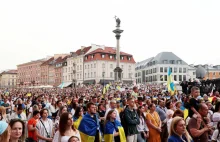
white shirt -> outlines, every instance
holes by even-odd
[[[59,142],[59,139],[62,140],[60,142],[68,142],[68,141],[71,136],[65,136],[61,136],[60,133],[58,130],[55,134],[52,142]],[[79,138],[79,142],[81,142],[81,139],[80,134],[78,130],[76,130],[77,134],[75,135],[73,135]],[[60,135],[61,137],[60,139]]]
[[[19,118],[17,113],[12,113],[10,117],[10,120],[15,119],[20,119],[24,121],[27,121],[26,114],[22,112],[21,115],[20,113],[21,118]]]
[[[219,142],[220,142],[220,136],[218,137],[219,132],[218,129],[216,129],[213,134],[212,136],[212,140]]]
[[[47,137],[47,132],[48,132],[49,135],[50,135],[51,138],[54,135],[52,134],[52,130],[53,130],[53,123],[52,120],[49,119],[46,119],[46,121],[44,121],[41,119],[41,121],[40,120],[37,122],[36,127],[38,130],[39,135],[43,136],[43,137]],[[46,142],[45,140],[39,139],[39,142]],[[45,128],[47,129],[47,132],[46,131]],[[44,123],[42,124],[41,121]],[[45,125],[45,128],[44,128]],[[44,124],[44,126],[43,125]]]
[[[212,117],[212,119],[214,123],[214,126],[216,129],[217,125],[217,124],[220,120],[220,113],[219,112],[215,112]]]
[[[116,121],[117,119],[120,123],[121,122],[119,114],[116,108],[114,109],[116,112]],[[110,107],[108,110],[107,108],[105,115],[105,120],[107,116],[107,115],[110,110],[112,110]]]

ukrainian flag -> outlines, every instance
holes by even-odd
[[[169,91],[171,95],[174,95],[175,90],[176,90],[173,79],[172,78],[172,74],[171,76],[172,73],[170,68],[168,68],[168,74],[167,79],[167,83],[168,93]]]
[[[80,133],[81,139],[82,142],[93,142],[95,141],[95,137],[98,129],[100,128],[99,123],[98,117],[96,115],[96,122],[88,113],[84,115],[79,125],[78,129]],[[101,137],[99,133],[99,138],[100,142],[101,142]]]
[[[110,121],[107,122],[104,129],[104,138],[105,142],[112,142],[114,140],[114,136],[113,134],[115,130],[115,128],[119,128],[118,129],[120,140],[120,142],[126,142],[126,139],[124,130],[122,126],[119,121],[115,120],[115,125]]]
[[[77,119],[75,119],[73,124],[74,126],[74,128],[78,129],[79,126],[82,119],[82,116],[81,116]]]

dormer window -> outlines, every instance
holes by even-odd
[[[128,57],[129,62],[131,59],[131,57]]]
[[[112,57],[114,56],[110,55],[110,59],[114,58]]]
[[[121,56],[121,60],[125,59],[123,58],[125,57]]]
[[[103,54],[100,56],[103,58],[105,58],[105,55]]]
[[[94,56],[94,55],[92,55],[91,57],[93,60]]]
[[[182,62],[183,61],[179,60],[178,59],[177,64],[182,64]]]
[[[167,64],[169,62],[167,60],[163,60],[163,64]]]
[[[89,58],[86,56],[85,59],[86,60]]]
[[[175,64],[175,60],[170,60],[170,64]]]

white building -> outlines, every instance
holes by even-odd
[[[103,46],[91,52],[87,52],[87,53],[84,58],[84,84],[91,84],[95,83],[106,84],[115,80],[114,70],[116,67],[116,48],[112,47],[105,47]],[[120,52],[120,58],[121,58],[120,62],[120,66],[122,69],[122,81],[127,83],[131,83],[133,79],[134,80],[135,80],[134,76],[135,70],[135,62],[132,55],[122,52]]]
[[[91,46],[87,47],[83,47],[83,46],[75,52],[71,52],[71,54],[69,58],[67,58],[66,62],[66,66],[63,67],[63,79],[64,87],[67,86],[68,86],[74,82],[75,82],[76,85],[80,84],[84,82],[84,58],[85,54],[89,53],[101,47],[101,48],[105,46],[103,46],[92,44]]]
[[[188,76],[191,76],[191,78],[195,78],[195,70],[190,67],[189,66],[189,65],[173,53],[171,52],[162,52],[153,57],[152,57],[136,64],[135,73],[136,82],[139,83],[145,83],[149,82],[158,83],[163,83],[167,81],[167,71],[170,66],[172,74],[174,80],[179,82],[182,81],[186,80],[187,81],[190,77]]]

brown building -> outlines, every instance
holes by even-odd
[[[0,74],[0,88],[16,88],[16,86],[17,84],[16,85],[17,80],[16,82],[17,78],[17,70],[7,70],[9,71],[4,71],[1,73]]]
[[[42,62],[41,69],[41,81],[42,85],[46,85],[57,86],[61,83],[62,79],[62,65],[60,65],[64,62],[62,61],[65,61],[68,56],[67,54],[58,54],[54,55],[54,57],[52,57],[43,63]]]
[[[34,61],[33,61],[26,63],[18,65],[17,66],[18,75],[17,78],[17,83],[18,87],[23,87],[27,86],[25,87],[36,85],[40,85],[41,83],[41,73],[40,75],[41,69],[41,64],[47,59],[42,59]]]

